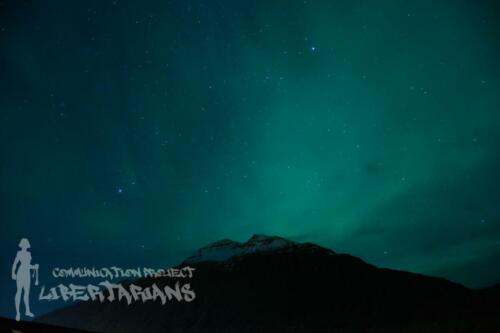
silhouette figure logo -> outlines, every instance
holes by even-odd
[[[35,277],[35,285],[38,285],[38,270],[39,264],[31,265],[31,252],[27,250],[31,247],[28,239],[22,238],[19,244],[20,250],[18,251],[12,267],[12,279],[16,281],[17,289],[15,296],[16,320],[20,321],[20,308],[21,296],[23,295],[25,310],[25,315],[29,317],[34,317],[34,314],[30,311],[29,298],[31,281],[31,277]]]

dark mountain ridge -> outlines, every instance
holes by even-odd
[[[282,238],[256,235],[245,243],[223,240],[204,247],[186,259],[182,266],[187,265],[196,268],[194,277],[188,281],[197,295],[193,302],[170,302],[163,306],[156,302],[134,303],[128,305],[124,302],[105,303],[83,302],[50,313],[37,319],[42,322],[100,332],[456,332],[500,332],[500,286],[478,290],[471,290],[459,284],[442,279],[407,272],[375,267],[358,258],[345,254],[338,254],[333,251],[311,243],[295,243]],[[170,278],[147,278],[133,282],[139,285],[172,285],[177,280]]]

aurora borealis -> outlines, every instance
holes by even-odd
[[[49,266],[136,265],[166,266],[176,264],[199,247],[225,237],[242,241],[257,233],[277,235],[298,241],[308,241],[357,256],[377,265],[444,277],[471,287],[481,287],[500,282],[500,25],[500,5],[494,1],[254,1],[0,1],[0,74],[1,284],[2,295],[13,295],[15,286],[9,274],[20,237],[31,241],[34,262],[40,263],[41,277]],[[1,301],[0,316],[13,316],[11,298]]]

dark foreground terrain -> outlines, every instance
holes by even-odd
[[[64,327],[57,326],[44,324],[35,322],[25,321],[16,321],[12,319],[4,318],[0,318],[0,333],[90,333],[90,332]]]
[[[472,290],[447,280],[394,270],[378,268],[350,255],[340,254],[310,243],[299,244],[276,237],[255,236],[244,244],[225,240],[199,250],[183,264],[196,268],[194,277],[188,281],[196,294],[195,301],[189,302],[172,300],[163,305],[158,302],[133,302],[130,306],[124,302],[81,302],[38,318],[40,322],[99,332],[291,332],[446,332],[463,333],[500,332],[500,286],[477,290]],[[158,286],[175,284],[176,279],[163,277],[138,280],[133,283],[144,287],[155,282]]]

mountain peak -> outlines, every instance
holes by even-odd
[[[267,239],[272,238],[278,237],[276,236],[270,236],[262,234],[253,234],[251,238],[247,241],[254,241]]]
[[[193,263],[207,261],[213,261],[220,262],[225,261],[237,256],[260,252],[265,252],[292,246],[296,244],[295,242],[287,240],[278,236],[269,236],[261,234],[254,234],[249,240],[244,243],[242,243],[228,239],[217,241],[201,248],[192,255],[187,258],[183,263]]]

